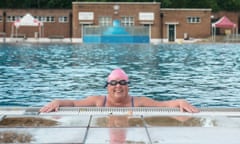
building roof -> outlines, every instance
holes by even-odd
[[[156,4],[160,5],[162,3],[158,2],[72,2],[73,5],[78,4],[95,4],[93,5],[98,4],[102,4],[100,5],[105,4],[110,4],[108,5],[117,4],[115,5],[120,4],[132,5],[137,4]]]

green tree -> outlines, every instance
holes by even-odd
[[[161,7],[166,8],[170,8],[172,4],[172,0],[162,0],[160,1],[161,3]]]
[[[196,1],[190,0],[189,2],[188,0],[187,6],[190,8],[210,8],[214,11],[217,11],[221,8],[217,5],[216,0],[206,0]]]
[[[160,2],[161,4],[161,8],[211,8],[213,12],[214,11],[218,11],[222,10],[229,11],[240,11],[240,0],[138,0],[138,2]],[[71,9],[72,5],[72,2],[78,1],[81,2],[134,2],[134,0],[1,0],[0,4],[0,8],[64,8]]]
[[[217,0],[217,3],[221,9],[221,10],[232,11],[240,11],[240,0]]]

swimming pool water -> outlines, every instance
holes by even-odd
[[[81,99],[90,95],[106,95],[106,89],[103,88],[107,76],[112,69],[119,67],[123,68],[129,76],[131,81],[130,88],[130,94],[136,96],[147,96],[159,100],[181,99],[184,98],[197,107],[240,107],[240,44],[230,44],[226,43],[218,44],[162,44],[158,45],[144,44],[48,44],[0,44],[0,106],[41,106],[54,99]]]

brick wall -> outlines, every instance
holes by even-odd
[[[6,14],[6,18],[8,18],[8,16],[23,16],[27,13],[29,13],[33,16],[53,16],[55,21],[53,22],[44,22],[43,33],[44,33],[44,37],[48,37],[52,35],[61,35],[65,37],[70,37],[70,31],[71,21],[69,17],[70,13],[71,15],[71,10],[53,9],[55,10],[49,9],[50,10],[44,9],[7,9],[3,10],[0,10],[0,14],[3,15],[4,11]],[[34,33],[37,32],[38,32],[39,27],[23,26],[18,29],[18,33],[22,33],[26,35],[28,37],[34,37]],[[6,32],[8,37],[10,37],[12,29],[12,26],[13,22],[8,22],[6,19],[6,23],[5,30]],[[59,23],[58,19],[59,19],[60,16],[64,16],[68,17],[68,22],[64,23]],[[3,22],[0,22],[0,30],[2,33],[4,29],[3,25]]]
[[[73,37],[81,37],[81,25],[78,23],[87,23],[89,22],[93,24],[91,25],[98,25],[98,18],[101,16],[108,16],[112,18],[113,20],[115,19],[119,19],[123,16],[130,16],[134,17],[134,21],[135,25],[136,26],[144,25],[139,22],[139,12],[150,12],[154,13],[154,21],[152,21],[151,30],[151,37],[154,38],[159,38],[159,31],[160,25],[159,21],[160,13],[160,4],[158,3],[125,3],[121,2],[117,3],[96,3],[98,2],[93,3],[75,2],[72,7],[73,11],[73,29],[74,29],[73,33]],[[94,14],[94,20],[90,21],[79,21],[78,18],[78,13],[80,12],[93,12]],[[114,5],[118,5],[119,6],[119,10],[114,10]]]
[[[142,26],[145,24],[150,24],[150,35],[151,39],[161,39],[162,35],[166,40],[169,36],[168,25],[172,23],[175,25],[176,31],[175,29],[176,38],[181,39],[184,37],[184,33],[187,33],[189,37],[198,38],[206,38],[211,36],[211,17],[213,14],[215,19],[219,18],[225,15],[239,26],[239,13],[229,12],[224,12],[212,13],[210,9],[172,9],[160,8],[160,3],[148,2],[144,3],[138,2],[131,3],[123,2],[110,2],[106,3],[102,2],[73,2],[72,9],[0,9],[0,14],[1,18],[0,25],[0,32],[6,32],[8,37],[11,35],[12,27],[12,22],[3,23],[3,14],[5,11],[6,17],[11,16],[24,16],[27,12],[35,16],[53,16],[56,20],[53,22],[44,22],[44,37],[48,37],[54,35],[58,35],[67,38],[71,37],[78,38],[82,38],[81,23],[95,25],[99,25],[99,17],[104,16],[108,16],[113,19],[119,19],[123,16],[130,16],[134,18],[134,26]],[[22,26],[18,31],[18,33],[22,33],[29,37],[34,37],[34,33],[39,31],[37,27],[26,27]],[[145,13],[149,12],[154,13],[154,20],[150,21],[139,21],[139,13],[141,12]],[[94,19],[90,20],[80,21],[79,18],[79,12],[94,12]],[[187,20],[188,17],[200,17],[200,23],[188,23]],[[59,23],[57,19],[61,16],[65,16],[68,17],[68,22],[64,23]],[[115,5],[119,6],[119,10],[114,10]],[[160,14],[164,14],[162,20]],[[221,30],[222,33],[225,30]]]
[[[161,9],[161,12],[164,13],[164,36],[166,39],[167,35],[167,23],[176,23],[176,38],[183,38],[185,32],[186,33],[187,33],[189,37],[198,38],[202,38],[209,37],[211,33],[211,10],[209,9],[165,9]],[[187,20],[188,17],[198,17],[200,18],[200,22],[198,23],[188,23]]]

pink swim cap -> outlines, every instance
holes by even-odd
[[[119,80],[124,80],[128,81],[128,75],[120,68],[116,68],[118,69],[114,69],[109,75],[107,80],[108,82],[112,80],[121,79]]]

